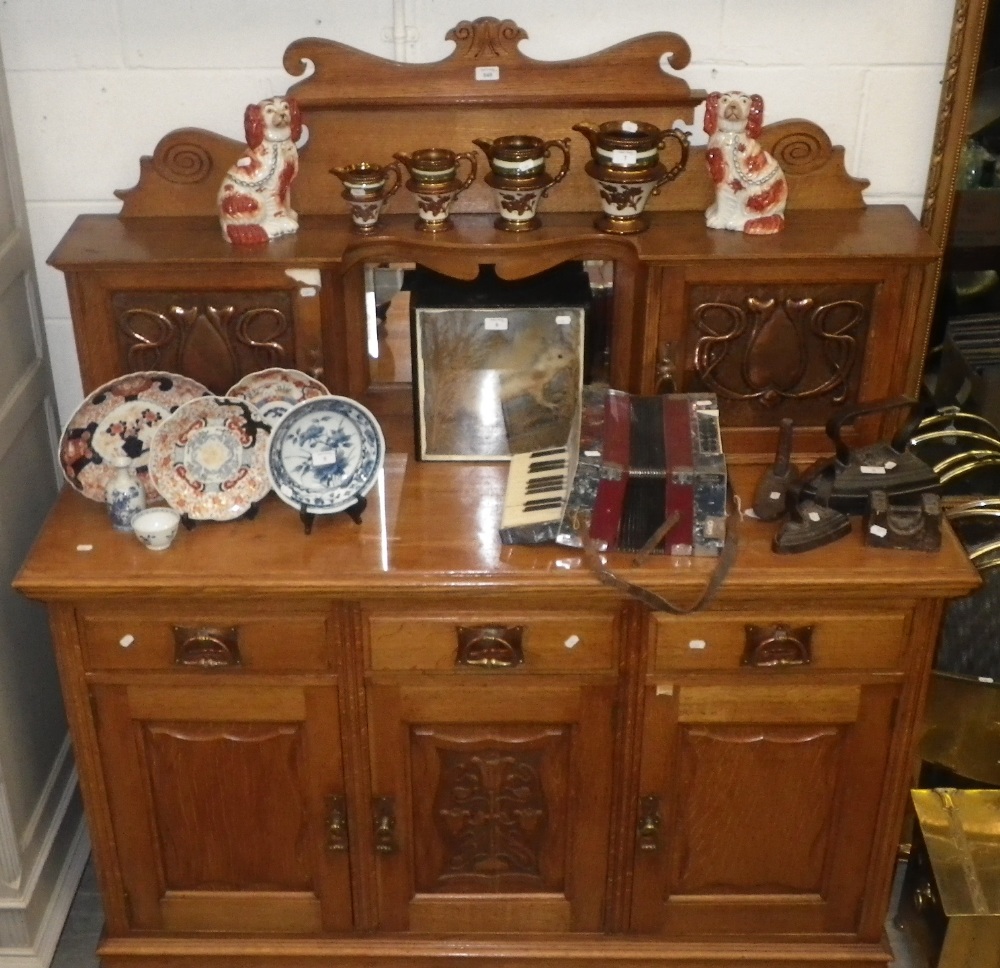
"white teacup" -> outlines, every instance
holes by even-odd
[[[175,509],[164,507],[147,508],[136,514],[132,519],[132,529],[139,540],[150,550],[164,550],[169,548],[178,531],[180,520],[180,515]]]

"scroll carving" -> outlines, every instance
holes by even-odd
[[[806,287],[799,292],[784,288],[758,294],[734,291],[698,293],[690,314],[697,338],[694,350],[694,368],[702,384],[725,399],[752,405],[758,409],[772,409],[788,401],[822,400],[827,404],[841,404],[849,398],[858,380],[857,363],[862,357],[871,311],[871,292],[865,287],[840,287],[823,290]]]
[[[264,367],[285,365],[294,358],[292,305],[289,294],[281,291],[236,293],[120,293],[113,300],[124,370],[164,370],[180,373],[198,380],[215,393],[223,393],[244,374]]]
[[[543,751],[539,750],[510,750],[493,748],[474,751],[439,750],[441,765],[440,781],[435,804],[435,817],[444,852],[442,878],[464,875],[493,878],[514,875],[541,880],[541,852],[548,825],[548,811],[542,780]]]

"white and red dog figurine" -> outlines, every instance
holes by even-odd
[[[290,187],[299,169],[297,143],[302,131],[301,113],[294,99],[278,96],[247,106],[244,120],[248,152],[240,157],[228,171],[220,187],[217,200],[222,231],[227,241],[239,245],[256,245],[298,231],[298,215],[290,206]]]
[[[755,235],[775,234],[784,228],[784,211],[787,199],[787,183],[780,165],[757,141],[763,122],[763,98],[736,91],[710,94],[706,102],[704,129],[709,136],[706,156],[716,195],[715,202],[706,210],[706,223],[709,228],[733,230]]]

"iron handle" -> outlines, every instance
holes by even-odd
[[[218,628],[197,628],[174,626],[173,630],[175,646],[174,661],[178,666],[201,668],[218,668],[237,667],[242,664],[238,644],[238,627]]]
[[[758,668],[770,668],[809,665],[812,659],[811,643],[814,626],[804,626],[793,628],[780,623],[772,626],[747,625],[745,629],[746,643],[742,661],[743,665]]]

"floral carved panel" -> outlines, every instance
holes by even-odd
[[[413,735],[414,779],[421,787],[414,804],[417,890],[422,892],[509,893],[560,890],[563,884],[570,730],[563,726],[508,726],[500,727],[467,727],[461,731],[444,727],[419,727]]]
[[[695,286],[688,293],[688,315],[691,344],[689,364],[699,388],[715,392],[723,402],[727,424],[749,426],[772,424],[779,416],[793,416],[801,422],[824,423],[831,408],[856,400],[877,286],[865,283],[819,285],[788,284],[769,286]]]
[[[280,290],[208,292],[121,292],[114,295],[112,302],[123,371],[162,370],[183,374],[199,381],[216,393],[222,394],[246,373],[269,367],[294,365],[294,323],[291,293]]]

